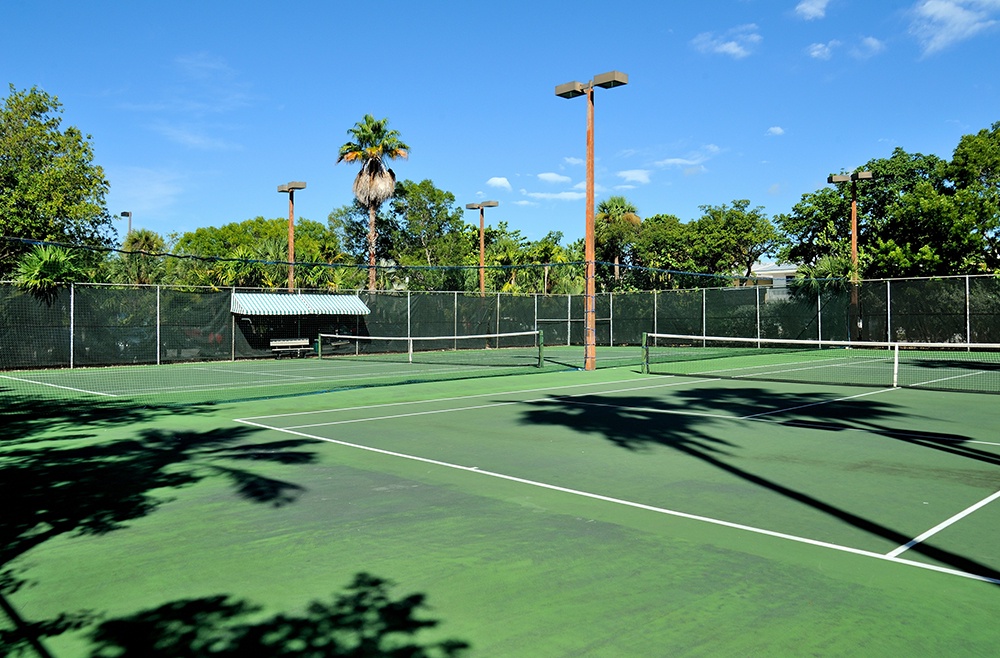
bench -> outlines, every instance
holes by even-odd
[[[310,339],[306,338],[294,338],[292,339],[270,339],[270,348],[276,359],[279,358],[284,354],[293,355],[298,357],[302,357],[314,350],[310,345]]]

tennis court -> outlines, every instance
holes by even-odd
[[[5,527],[7,600],[21,627],[33,628],[50,655],[70,656],[194,637],[219,647],[235,623],[288,637],[289,620],[346,587],[361,571],[393,581],[395,593],[426,596],[423,616],[439,621],[416,636],[428,646],[452,638],[469,644],[468,656],[823,655],[986,655],[996,652],[1000,570],[1000,438],[995,433],[996,394],[722,378],[717,359],[710,374],[642,374],[638,365],[594,371],[519,365],[503,376],[369,387],[324,384],[325,394],[212,404],[159,405],[154,391],[86,379],[145,368],[63,370],[29,400],[13,395],[18,378],[40,382],[40,372],[6,374],[0,384],[14,401],[6,415],[2,484],[19,507]],[[223,388],[230,382],[293,385],[331,365],[324,359],[215,364]],[[184,364],[157,369],[160,388],[205,399],[208,384]],[[388,361],[389,374],[406,369]]]

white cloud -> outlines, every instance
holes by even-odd
[[[795,6],[795,11],[802,19],[809,20],[820,19],[825,17],[826,8],[830,0],[802,0]]]
[[[699,52],[710,54],[721,54],[730,56],[736,59],[741,59],[750,55],[755,47],[763,40],[756,24],[748,24],[733,28],[720,35],[710,32],[701,33],[694,38],[691,43]]]
[[[486,181],[486,185],[491,187],[503,189],[510,191],[513,189],[509,181],[506,177],[492,177]]]
[[[995,17],[1000,11],[1000,0],[921,0],[913,9],[914,17],[909,31],[920,43],[924,55],[933,54],[997,26],[998,22]]]
[[[193,149],[213,151],[239,149],[238,145],[230,143],[216,136],[208,134],[208,129],[200,126],[172,124],[163,121],[152,126],[154,130],[171,141]]]
[[[581,166],[585,164],[585,160],[580,158],[570,157],[565,157],[563,161],[567,164],[575,166]]]
[[[780,136],[785,133],[784,129],[779,126],[772,126],[766,131],[766,135],[771,136]]]
[[[707,161],[722,151],[719,147],[713,144],[707,144],[684,157],[667,158],[653,163],[654,165],[664,167],[685,167],[698,166]]]
[[[807,47],[807,54],[811,57],[815,59],[827,60],[831,59],[834,49],[841,45],[841,42],[837,40],[832,40],[824,44],[822,43],[814,43]]]
[[[570,177],[552,172],[546,172],[537,175],[538,179],[547,183],[568,183],[572,181]]]
[[[851,55],[859,59],[867,59],[883,52],[886,47],[884,43],[878,39],[873,37],[866,37],[861,40],[860,44],[851,49]]]
[[[617,172],[617,176],[628,183],[633,183],[648,184],[650,181],[650,170],[635,169],[637,170],[626,170]]]
[[[153,169],[137,167],[109,167],[104,172],[111,183],[114,196],[114,203],[131,210],[140,224],[144,216],[160,214],[171,208],[184,193],[184,176],[175,171],[167,169]]]
[[[547,200],[566,200],[568,201],[584,199],[586,196],[585,192],[574,192],[568,191],[553,193],[528,192],[525,190],[521,190],[524,195],[532,199]]]

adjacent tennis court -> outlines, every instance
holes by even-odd
[[[180,628],[207,641],[236,622],[251,624],[295,615],[343,588],[361,571],[391,580],[398,594],[421,593],[437,626],[419,631],[424,642],[461,639],[475,656],[772,655],[985,655],[994,652],[1000,633],[995,621],[1000,582],[1000,441],[995,432],[996,394],[753,380],[709,374],[641,374],[639,365],[588,372],[517,364],[514,375],[376,387],[328,386],[332,393],[218,404],[158,405],[152,392],[99,386],[100,370],[62,371],[45,396],[16,397],[8,408],[2,482],[19,506],[6,526],[8,580],[20,584],[7,598],[19,624],[35,633],[52,656],[90,655],[95,646],[121,647],[129,633],[165,638]],[[331,366],[326,359],[279,359],[252,376],[289,385]],[[164,390],[193,384],[182,375],[164,381],[163,374],[202,366],[185,364],[158,370]],[[226,384],[234,369],[264,366],[262,362],[213,364]],[[35,373],[6,373],[0,384],[11,394],[19,378],[40,381]],[[106,395],[134,396],[145,404],[127,405]]]

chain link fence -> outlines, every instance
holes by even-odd
[[[269,341],[282,338],[314,338],[320,333],[390,336],[445,336],[543,330],[547,346],[584,344],[584,297],[580,295],[529,295],[450,292],[355,292],[371,311],[365,316],[306,315],[268,316],[239,315],[230,311],[234,290],[75,284],[42,301],[8,284],[0,284],[0,370],[245,359],[270,356]],[[643,332],[729,337],[953,343],[1000,343],[1000,279],[990,276],[948,278],[864,281],[856,285],[840,282],[790,281],[787,286],[738,287],[599,294],[596,299],[596,339],[598,346],[640,346]],[[623,365],[619,358],[605,365]]]

